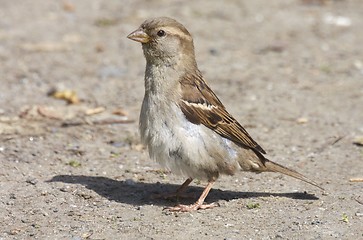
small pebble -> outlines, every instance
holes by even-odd
[[[132,185],[136,185],[136,182],[134,180],[130,179],[126,179],[124,183],[127,185],[134,186]]]
[[[33,178],[28,178],[27,180],[26,178],[26,183],[33,184],[31,185],[36,185],[38,181],[37,179]]]

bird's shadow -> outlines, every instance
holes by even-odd
[[[135,182],[131,180],[120,181],[104,177],[96,176],[72,175],[57,175],[47,182],[60,182],[72,184],[80,184],[102,196],[110,200],[137,206],[144,205],[168,205],[165,201],[169,201],[169,204],[173,205],[170,200],[165,200],[151,197],[158,194],[175,192],[180,185],[160,183],[153,183]],[[283,197],[302,200],[318,200],[317,196],[303,192],[280,193],[260,192],[249,192],[227,191],[216,189],[212,189],[207,198],[207,202],[213,202],[221,200],[244,199],[273,196],[276,197]],[[185,199],[179,200],[185,203],[193,203],[199,196],[204,188],[193,186],[189,186],[187,192],[195,195],[195,199]]]

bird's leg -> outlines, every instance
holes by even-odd
[[[200,209],[205,209],[212,208],[218,206],[218,203],[204,204],[204,201],[212,187],[215,181],[209,181],[206,187],[199,198],[194,204],[188,205],[182,205],[180,204],[174,207],[167,208],[168,210],[178,212],[188,212]]]
[[[192,178],[188,178],[177,190],[175,194],[177,196],[181,194],[183,192],[184,192],[187,187],[193,180]]]
[[[151,197],[154,198],[158,198],[167,199],[183,197],[184,198],[188,198],[193,197],[181,194],[184,192],[187,187],[193,180],[192,178],[188,178],[177,190],[177,191],[173,193],[161,194],[156,194]]]

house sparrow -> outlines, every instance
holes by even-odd
[[[269,160],[263,155],[266,153],[260,145],[256,143],[248,133],[227,110],[205,81],[196,63],[192,36],[184,26],[175,20],[167,17],[160,17],[147,20],[136,30],[127,36],[130,39],[141,43],[146,60],[145,81],[145,93],[141,109],[139,126],[143,143],[148,147],[150,157],[174,173],[188,177],[183,185],[177,190],[176,195],[180,194],[195,178],[209,181],[199,199],[192,205],[179,205],[169,208],[172,211],[190,211],[214,207],[217,204],[207,204],[203,202],[220,174],[233,175],[238,171],[267,172],[279,172],[304,181],[320,188],[317,184],[299,173]]]

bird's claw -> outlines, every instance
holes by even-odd
[[[177,204],[179,205],[172,207],[168,207],[164,209],[173,212],[188,212],[195,211],[201,209],[203,209],[201,210],[217,207],[221,206],[219,204],[214,202],[215,203],[205,204],[201,204],[197,202],[198,203],[190,204],[192,205],[187,205]]]

